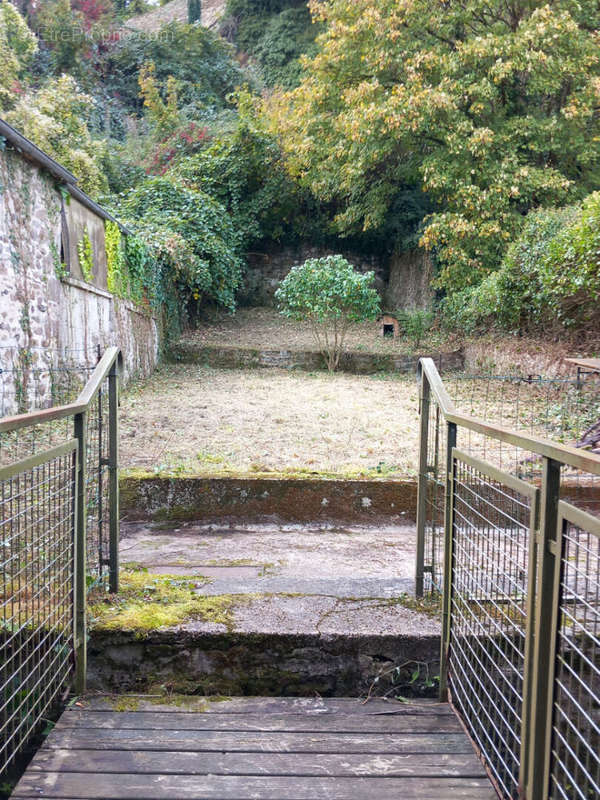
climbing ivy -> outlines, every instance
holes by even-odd
[[[52,257],[55,274],[58,279],[62,281],[70,274],[65,263],[61,259],[56,245],[54,241],[50,241],[50,250]]]
[[[123,244],[121,231],[118,224],[108,220],[105,224],[105,240],[107,263],[107,285],[110,292],[120,297],[130,297],[126,260]]]
[[[94,267],[94,258],[93,247],[88,233],[86,230],[78,243],[77,248],[79,263],[84,280],[91,283],[94,278],[93,265]]]

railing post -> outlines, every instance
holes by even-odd
[[[559,600],[560,563],[558,522],[560,493],[560,462],[544,457],[538,548],[538,569],[537,586],[531,589],[537,591],[533,643],[534,649],[531,674],[525,674],[525,695],[530,701],[530,709],[527,720],[527,727],[522,733],[523,747],[527,747],[527,785],[523,793],[528,800],[547,800],[550,768],[553,692]]]
[[[119,378],[117,361],[115,360],[109,374],[109,589],[113,594],[119,591],[119,479],[118,475],[119,455],[119,430],[118,415],[119,393]]]
[[[447,432],[445,512],[444,527],[444,554],[442,628],[440,666],[440,702],[448,702],[448,663],[451,627],[452,582],[454,507],[454,464],[453,451],[457,443],[457,426],[453,423],[447,423]]]
[[[74,423],[74,435],[78,442],[78,450],[76,482],[76,513],[75,536],[75,584],[74,588],[75,620],[75,689],[78,694],[84,693],[86,686],[87,656],[87,631],[86,608],[87,599],[86,582],[86,528],[87,506],[86,499],[87,419],[87,411],[75,414]]]
[[[422,372],[420,378],[420,435],[417,510],[417,537],[415,591],[417,597],[422,597],[424,593],[425,537],[427,506],[428,478],[428,446],[430,399],[430,387],[426,375]]]

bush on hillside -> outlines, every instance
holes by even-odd
[[[470,331],[491,322],[506,330],[517,332],[571,328],[585,330],[600,323],[600,192],[588,196],[581,205],[557,209],[541,209],[530,213],[526,218],[521,235],[510,247],[499,270],[489,276],[475,288],[469,288],[448,297],[443,305],[447,324]]]

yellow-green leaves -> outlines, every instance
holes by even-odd
[[[600,162],[600,120],[597,113],[600,85],[599,11],[595,3],[564,0],[509,4],[496,0],[315,0],[310,7],[327,28],[319,39],[320,53],[306,65],[307,77],[296,90],[270,98],[267,105],[273,127],[281,133],[291,172],[305,181],[321,199],[338,204],[337,228],[347,234],[388,224],[399,185],[420,185],[437,205],[437,211],[425,219],[421,244],[434,252],[441,267],[439,282],[451,292],[480,279],[499,265],[508,243],[520,230],[524,214],[533,207],[568,203],[598,186]]]

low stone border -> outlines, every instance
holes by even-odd
[[[440,644],[439,636],[402,635],[358,636],[303,634],[206,634],[170,629],[151,633],[144,637],[124,631],[114,632],[92,631],[88,647],[88,684],[90,689],[108,692],[145,692],[166,686],[171,692],[197,695],[264,696],[360,696],[367,692],[375,678],[398,665],[406,674],[404,691],[420,687],[409,684],[416,662],[431,664],[431,675],[436,675]],[[380,692],[389,686],[389,675],[378,682],[377,688]]]
[[[209,346],[196,347],[185,343],[180,343],[173,346],[170,355],[170,360],[183,363],[204,364],[214,368],[273,368],[296,369],[308,371],[323,370],[325,366],[322,355],[313,351],[298,351]],[[416,356],[381,354],[354,351],[342,354],[339,367],[340,371],[356,374],[374,374],[380,372],[416,373],[419,358],[429,355],[435,362],[440,370],[464,370],[464,357],[462,349],[450,352],[428,354],[424,353]]]
[[[122,513],[133,519],[168,520],[201,520],[230,517],[248,519],[273,516],[292,522],[331,520],[366,523],[380,517],[414,520],[416,515],[417,485],[414,481],[400,480],[338,480],[270,478],[200,477],[183,478],[154,476],[125,476],[120,480],[120,499]]]

